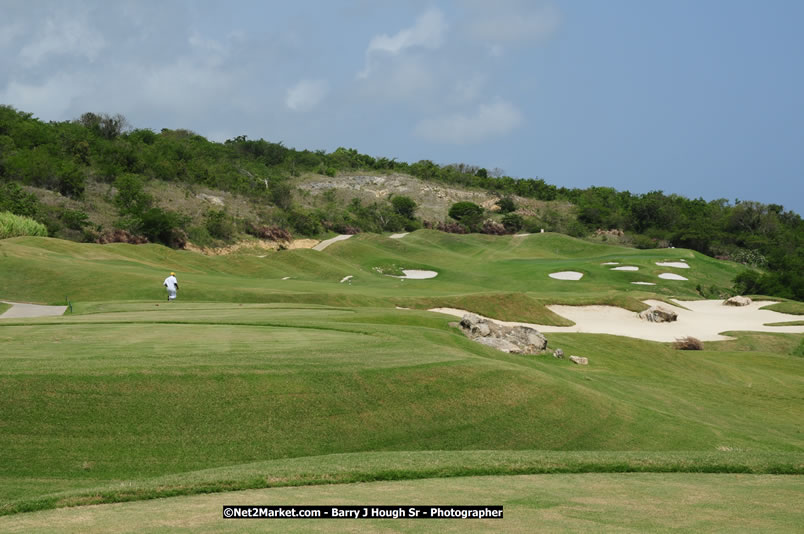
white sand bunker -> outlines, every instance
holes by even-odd
[[[617,271],[638,271],[640,267],[634,266],[623,266],[619,267],[615,267],[610,270]]]
[[[342,283],[350,281],[353,277],[353,275],[347,275],[349,276],[345,276],[342,280],[341,278],[340,283]]]
[[[407,233],[396,233],[389,236],[392,239],[400,239],[409,234]]]
[[[562,280],[568,280],[575,281],[579,280],[583,277],[583,273],[572,271],[565,271],[561,272],[550,273],[548,276],[555,279]]]
[[[658,275],[659,278],[669,280],[677,280],[684,281],[688,280],[688,279],[680,275],[673,273],[662,273]]]
[[[395,278],[404,279],[427,279],[434,278],[439,274],[435,271],[427,270],[403,269],[404,276],[388,275]]]
[[[552,311],[576,323],[574,326],[566,327],[549,326],[526,323],[495,321],[504,325],[523,325],[535,328],[543,333],[558,332],[569,332],[609,334],[662,342],[671,342],[681,337],[692,336],[704,341],[716,341],[733,339],[719,334],[726,331],[749,331],[791,333],[804,333],[804,326],[766,326],[767,323],[801,321],[801,316],[759,309],[772,301],[755,302],[745,307],[723,306],[723,300],[674,301],[687,309],[654,300],[644,300],[647,305],[659,305],[676,313],[678,321],[667,323],[655,323],[641,320],[635,312],[612,306],[574,306],[552,305],[547,307]],[[438,308],[429,310],[459,317],[468,312],[449,308]]]
[[[679,262],[655,262],[657,266],[679,268],[688,269],[691,267],[686,263],[685,262],[681,261]]]
[[[606,263],[602,263],[601,265],[619,265],[619,262],[604,262]]]
[[[636,285],[640,285],[653,286],[657,284],[650,282],[635,281],[637,282],[632,282],[630,283]]]

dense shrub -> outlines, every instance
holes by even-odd
[[[488,218],[483,224],[481,228],[481,233],[492,235],[503,235],[508,233],[504,225],[494,221]]]
[[[287,230],[278,226],[267,226],[250,224],[247,228],[247,233],[261,239],[265,239],[275,241],[292,241],[292,234]]]
[[[12,182],[0,185],[0,212],[7,211],[17,215],[33,218],[39,213],[40,207],[37,198],[32,194],[25,192],[20,186]]]
[[[211,210],[207,212],[205,226],[210,235],[215,238],[225,240],[229,240],[235,235],[235,226],[230,216],[223,210]]]
[[[391,203],[395,212],[399,215],[407,219],[413,219],[415,216],[415,212],[417,208],[416,202],[408,196],[400,195],[396,195],[391,198]]]
[[[499,208],[500,213],[506,214],[511,213],[517,210],[516,204],[513,198],[506,196],[498,200],[496,204]]]
[[[159,208],[150,208],[139,217],[139,226],[141,233],[147,237],[151,242],[155,242],[176,248],[185,248],[187,239],[186,233],[181,229],[186,221],[179,214]]]
[[[524,226],[524,222],[523,218],[519,215],[514,213],[508,213],[502,218],[502,223],[506,230],[512,233],[520,230]]]
[[[9,212],[0,212],[0,239],[22,236],[37,236],[46,237],[48,234],[46,227],[42,224],[30,218],[13,214]]]
[[[703,343],[699,339],[689,336],[677,339],[673,344],[673,348],[680,350],[703,350]]]

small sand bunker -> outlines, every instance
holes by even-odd
[[[658,275],[659,278],[667,280],[674,280],[685,281],[689,279],[680,275],[673,273],[662,273]]]
[[[773,303],[769,301],[754,301],[751,305],[740,307],[723,306],[723,300],[673,301],[676,305],[654,300],[644,300],[648,306],[661,306],[669,309],[677,314],[677,320],[669,323],[655,323],[642,320],[635,312],[612,306],[579,306],[549,305],[548,309],[574,322],[575,326],[563,327],[514,322],[494,321],[508,326],[521,325],[535,328],[542,333],[559,332],[569,332],[609,334],[662,342],[671,342],[683,337],[692,336],[704,341],[716,341],[733,339],[719,334],[726,331],[750,331],[792,333],[804,333],[804,325],[786,326],[767,326],[768,323],[786,322],[800,320],[801,316],[759,309]],[[428,310],[460,317],[469,312],[448,307]]]
[[[530,233],[522,233],[518,234],[516,234],[512,237],[525,237],[531,235]]]
[[[619,267],[615,267],[610,270],[619,271],[637,271],[640,269],[636,266],[623,266]]]
[[[291,278],[292,277],[287,276],[285,277],[283,277],[282,280],[287,280]]]
[[[555,279],[562,280],[568,280],[575,281],[579,280],[583,277],[583,273],[572,271],[564,271],[562,272],[550,273],[548,276]]]
[[[619,262],[604,262],[606,263],[602,263],[601,265],[619,265]]]
[[[669,267],[680,268],[687,269],[691,267],[687,264],[683,262],[656,262],[656,266]]]
[[[427,279],[434,278],[439,274],[435,271],[427,270],[403,269],[404,276],[388,275],[395,278],[404,279]]]
[[[396,233],[389,236],[392,239],[400,239],[409,234],[407,233]]]
[[[345,276],[342,280],[341,278],[340,283],[342,283],[350,281],[353,277],[353,275],[347,275],[349,276]]]
[[[635,282],[631,282],[631,284],[637,285],[641,285],[652,286],[656,285],[655,283],[647,282],[637,281]]]

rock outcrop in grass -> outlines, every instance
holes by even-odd
[[[537,354],[546,349],[547,341],[545,337],[535,329],[524,326],[506,326],[480,317],[474,314],[465,314],[460,323],[460,327],[467,336],[476,341],[504,352],[516,354]]]

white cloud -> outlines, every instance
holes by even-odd
[[[324,80],[303,80],[287,90],[286,105],[290,110],[303,112],[312,110],[326,95],[329,89],[328,83]]]
[[[0,46],[7,46],[18,37],[24,34],[24,29],[22,25],[18,23],[13,24],[0,27]]]
[[[64,74],[59,74],[48,79],[42,84],[28,84],[15,81],[11,81],[0,95],[0,102],[11,103],[19,110],[34,112],[37,116],[45,117],[49,120],[65,120],[72,117],[66,117],[73,101],[85,91],[87,80],[81,76],[76,76]]]
[[[447,27],[443,13],[436,8],[430,8],[419,17],[413,27],[402,30],[392,36],[384,34],[373,37],[365,53],[365,69],[358,74],[358,78],[366,78],[370,75],[372,57],[379,53],[384,53],[394,56],[399,54],[408,48],[419,47],[431,49],[437,49],[442,45]]]
[[[522,121],[522,116],[519,110],[511,104],[502,100],[498,100],[491,104],[481,106],[471,115],[457,114],[421,120],[416,127],[415,134],[429,141],[442,143],[459,144],[475,143],[485,139],[506,134],[516,128]]]
[[[180,58],[171,64],[144,71],[142,79],[142,97],[154,107],[185,114],[205,111],[210,105],[229,93],[230,89],[236,84],[236,78],[233,73],[221,70],[215,63],[204,63],[188,58]]]
[[[467,103],[478,99],[487,81],[487,76],[476,74],[470,78],[458,81],[455,85],[452,95],[453,101],[460,103]]]
[[[22,48],[20,55],[22,59],[34,65],[51,55],[69,55],[82,56],[91,61],[97,59],[100,51],[106,47],[106,41],[100,33],[89,25],[85,18],[69,18],[56,20],[49,18],[42,26],[31,43]]]
[[[522,5],[515,4],[511,6],[490,4],[484,7],[494,6],[494,12],[488,12],[485,8],[479,11],[469,26],[469,32],[477,38],[495,43],[496,47],[492,46],[492,54],[500,54],[502,50],[498,43],[509,43],[548,38],[555,32],[560,24],[561,18],[559,10],[551,4],[531,5],[526,4]]]

